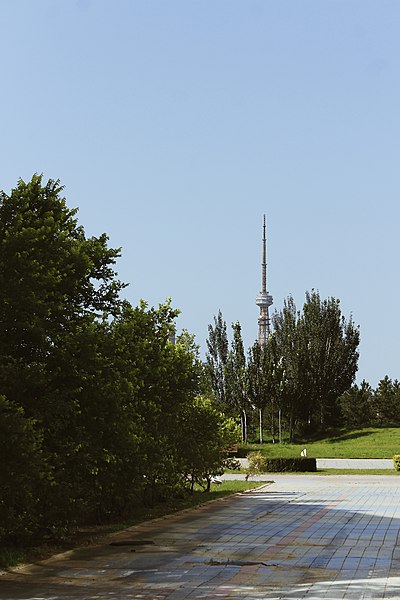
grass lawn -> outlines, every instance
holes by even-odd
[[[191,495],[161,503],[151,508],[140,505],[136,507],[131,516],[123,521],[114,522],[106,525],[82,527],[62,539],[54,539],[43,542],[32,541],[23,545],[4,547],[0,547],[0,568],[7,568],[25,562],[29,562],[46,558],[56,553],[65,551],[76,547],[90,544],[109,534],[132,526],[144,521],[165,516],[184,509],[197,506],[219,498],[265,485],[265,482],[243,481],[225,481],[220,485],[212,484],[210,492],[205,492],[197,490]]]
[[[267,443],[262,445],[256,444],[247,444],[238,446],[243,451],[262,451],[270,457],[299,457],[301,451],[306,448],[308,457],[319,458],[392,458],[394,454],[400,454],[400,428],[367,428],[358,430],[337,432],[333,435],[322,439],[303,440],[293,444],[285,443]]]

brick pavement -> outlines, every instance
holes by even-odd
[[[141,525],[119,533],[98,546],[78,550],[23,569],[4,574],[0,579],[0,600],[61,600],[68,599],[103,600],[108,597],[115,600],[148,599],[154,600],[233,599],[249,600],[264,599],[292,599],[299,600],[400,598],[400,549],[399,540],[400,518],[400,480],[395,476],[356,476],[274,475],[275,484],[257,491],[233,497],[173,516]],[[110,541],[125,545],[111,546]]]

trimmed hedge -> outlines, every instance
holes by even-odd
[[[394,467],[396,471],[400,471],[400,455],[398,454],[393,456]]]
[[[258,473],[271,472],[317,472],[316,459],[303,457],[295,458],[269,458],[267,457],[259,451],[257,452],[252,452],[248,454],[249,464],[247,471],[247,477]]]
[[[267,472],[317,472],[316,458],[298,457],[295,458],[267,458],[265,466]]]

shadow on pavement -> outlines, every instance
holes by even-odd
[[[47,600],[120,598],[125,600],[137,598],[180,600],[187,598],[244,598],[248,599],[287,598],[297,599],[346,598],[400,598],[400,553],[399,540],[400,518],[390,516],[400,500],[399,492],[395,486],[370,486],[366,483],[344,487],[336,486],[331,483],[323,488],[301,486],[295,491],[268,489],[239,495],[180,514],[138,526],[115,535],[102,545],[80,549],[18,571],[7,573],[0,578],[0,599],[5,600]]]

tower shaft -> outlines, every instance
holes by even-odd
[[[266,282],[266,266],[267,268],[266,261],[266,219],[264,214],[263,233],[263,241],[262,262],[262,288],[261,292],[262,294],[266,294],[267,293]]]
[[[270,333],[270,327],[269,308],[273,303],[273,299],[267,290],[267,279],[266,275],[267,271],[266,250],[266,219],[264,214],[264,216],[262,246],[262,287],[260,294],[256,297],[256,304],[260,309],[260,314],[258,320],[258,343],[264,347],[267,343]]]

